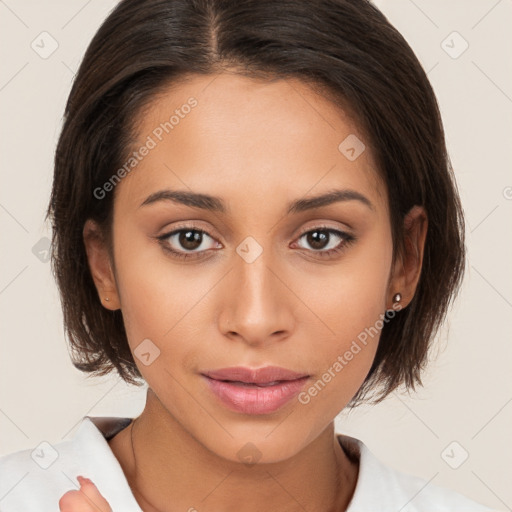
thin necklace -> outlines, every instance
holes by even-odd
[[[136,458],[134,448],[133,435],[133,431],[135,422],[138,418],[138,417],[133,420],[133,421],[131,425],[130,433],[132,452],[134,463],[134,468],[138,467],[137,466]],[[151,510],[153,510],[157,512],[161,512],[150,502],[149,502],[135,486],[135,483],[133,483],[132,491],[136,491],[138,495],[142,498],[145,503],[151,507]]]

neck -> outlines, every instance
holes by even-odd
[[[358,463],[351,462],[335,438],[334,421],[306,448],[289,459],[274,463],[249,465],[224,459],[211,452],[187,432],[179,424],[164,408],[154,393],[149,388],[145,410],[131,425],[108,442],[121,465],[135,497],[145,512],[172,512],[180,510],[220,510],[227,512],[243,510],[248,512],[264,510],[328,512],[345,512],[354,491],[357,479]]]

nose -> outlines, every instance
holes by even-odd
[[[298,299],[290,288],[282,265],[278,265],[275,260],[271,259],[270,250],[264,250],[254,261],[246,260],[242,257],[235,256],[234,267],[223,282],[223,287],[220,291],[222,298],[222,309],[219,316],[219,328],[224,335],[234,340],[240,340],[251,346],[260,346],[275,342],[289,337],[293,330],[295,322],[293,311]]]

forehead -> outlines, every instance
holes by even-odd
[[[257,80],[234,74],[221,73],[213,75],[191,75],[185,81],[173,85],[156,96],[135,122],[137,137],[132,149],[137,155],[136,165],[121,182],[116,193],[122,196],[122,201],[140,205],[148,195],[163,188],[186,190],[240,200],[255,198],[287,202],[298,197],[313,195],[325,190],[343,187],[357,190],[369,197],[378,207],[385,207],[384,185],[379,176],[367,141],[354,120],[344,111],[297,79]]]

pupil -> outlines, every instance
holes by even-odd
[[[194,230],[184,231],[180,233],[179,240],[180,244],[185,248],[190,250],[197,249],[201,245],[202,233]]]
[[[311,232],[308,236],[308,242],[313,248],[320,249],[324,248],[326,244],[328,238],[328,234],[326,231],[322,231],[316,230],[318,231]]]

